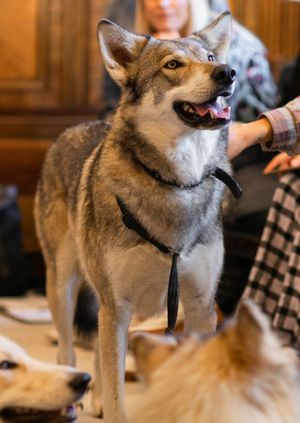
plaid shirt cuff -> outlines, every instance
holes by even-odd
[[[284,107],[278,108],[274,110],[263,113],[258,117],[266,117],[269,121],[272,127],[273,133],[273,137],[272,141],[266,143],[262,143],[262,149],[265,151],[284,151],[290,154],[295,154],[300,153],[300,96],[295,99]]]

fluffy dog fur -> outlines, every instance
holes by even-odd
[[[71,367],[54,365],[47,364],[29,357],[21,347],[7,338],[0,336],[0,420],[16,423],[19,421],[38,422],[48,422],[71,421],[76,417],[74,408],[70,407],[73,403],[81,398],[85,392],[90,379],[90,375],[78,371]]]
[[[293,350],[282,347],[275,335],[271,332],[268,321],[258,308],[251,303],[245,301],[240,307],[235,318],[227,322],[217,335],[205,340],[194,335],[179,343],[172,337],[163,337],[142,333],[132,334],[131,347],[135,354],[138,368],[148,383],[148,387],[139,401],[130,420],[131,423],[242,423],[298,423],[300,419],[300,396],[299,363]]]
[[[223,260],[223,239],[220,215],[220,205],[223,193],[223,184],[207,173],[218,166],[229,171],[226,150],[228,120],[220,115],[226,110],[222,97],[232,93],[234,83],[229,66],[222,64],[230,42],[231,17],[227,12],[204,30],[188,38],[164,41],[132,34],[106,20],[100,22],[98,32],[101,51],[108,72],[122,88],[122,98],[112,126],[99,122],[89,123],[67,130],[51,148],[47,155],[38,187],[35,210],[37,230],[47,267],[47,295],[59,337],[59,363],[75,365],[75,358],[72,343],[72,326],[79,287],[86,280],[97,294],[100,303],[99,320],[100,349],[97,348],[94,411],[96,415],[101,413],[103,400],[105,417],[109,423],[126,422],[123,397],[124,371],[128,328],[133,312],[144,318],[165,310],[171,259],[125,226],[116,199],[118,195],[138,221],[155,239],[168,246],[182,251],[177,261],[187,329],[209,333],[215,330],[216,322],[213,299]],[[159,172],[164,180],[190,185],[200,181],[200,185],[192,189],[184,189],[162,184],[151,178],[141,166],[140,162]],[[203,108],[208,112],[203,117]]]

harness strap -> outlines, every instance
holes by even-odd
[[[202,182],[205,176],[208,176],[208,174],[203,177],[198,181],[192,184],[186,185],[177,183],[175,180],[167,180],[162,177],[159,172],[146,166],[145,164],[135,157],[134,156],[135,161],[139,164],[148,175],[160,183],[164,185],[172,186],[181,189],[185,189],[187,190],[195,188],[199,186]]]
[[[167,307],[168,319],[168,326],[165,332],[171,334],[175,328],[178,314],[179,294],[179,288],[177,268],[177,258],[180,254],[180,251],[176,251],[170,247],[167,246],[161,243],[150,235],[147,230],[143,227],[131,213],[126,206],[119,196],[116,196],[117,203],[120,209],[122,214],[122,218],[123,222],[128,229],[133,230],[140,236],[158,249],[165,254],[170,254],[172,257],[172,262],[170,274],[169,278],[168,291]]]
[[[151,236],[148,232],[137,220],[128,209],[123,202],[119,196],[116,196],[117,203],[122,213],[122,218],[123,222],[127,228],[133,230],[145,240],[152,244],[164,254],[173,254],[174,250],[170,247],[166,246]]]
[[[213,175],[227,186],[235,198],[238,199],[242,196],[243,192],[243,191],[237,180],[231,175],[222,169],[218,167],[214,171]]]
[[[233,196],[237,199],[241,197],[243,192],[241,187],[236,179],[231,175],[222,169],[218,167],[209,170],[204,173],[201,179],[193,184],[187,185],[177,183],[175,180],[167,180],[162,177],[159,172],[155,170],[148,167],[135,156],[134,159],[142,168],[147,174],[161,184],[164,185],[175,187],[179,189],[188,190],[193,189],[199,186],[203,181],[207,177],[213,176],[225,184],[231,192]]]
[[[179,296],[179,285],[177,267],[177,259],[181,252],[163,244],[150,235],[149,233],[138,221],[131,213],[119,196],[116,195],[116,200],[122,214],[122,218],[123,222],[128,229],[133,230],[142,238],[153,245],[160,251],[165,254],[170,254],[172,257],[172,262],[168,286],[167,310],[168,316],[168,325],[165,331],[166,334],[171,334],[175,328],[178,314]],[[140,161],[136,159],[146,173],[159,182],[166,185],[171,185],[183,189],[191,189],[200,185],[204,178],[210,176],[214,176],[225,184],[236,198],[240,198],[242,194],[242,189],[235,178],[222,169],[217,167],[214,171],[207,172],[200,182],[190,185],[180,185],[173,181],[167,181],[163,179],[159,173],[150,169],[144,165]]]

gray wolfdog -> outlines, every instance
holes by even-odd
[[[226,156],[227,128],[231,112],[224,99],[233,93],[235,72],[223,62],[230,43],[231,17],[227,11],[205,29],[187,38],[163,41],[146,36],[132,34],[107,20],[100,21],[98,28],[99,44],[107,71],[122,89],[122,97],[111,126],[97,121],[66,130],[48,152],[38,186],[35,211],[38,235],[47,267],[47,295],[59,337],[59,363],[74,365],[75,359],[72,344],[72,325],[80,286],[86,281],[95,291],[99,301],[99,346],[96,350],[96,373],[93,405],[95,413],[99,414],[103,406],[105,418],[109,423],[125,422],[124,397],[124,364],[127,347],[128,328],[133,312],[143,319],[165,310],[168,288],[167,283],[171,262],[171,253],[181,251],[177,261],[186,331],[212,332],[215,328],[214,295],[223,260],[223,239],[220,212],[223,184],[211,175],[216,167],[226,170],[230,169]],[[149,236],[145,239],[125,224],[124,215],[129,213]],[[157,248],[157,244],[165,246],[170,254],[164,254]]]

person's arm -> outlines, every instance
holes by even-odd
[[[300,153],[300,95],[283,107],[278,108],[268,112],[266,112],[261,115],[268,119],[269,122],[272,127],[273,136],[270,142],[261,144],[264,151],[282,151],[292,155]]]
[[[244,124],[233,122],[229,129],[229,136],[227,154],[230,160],[234,158],[247,148],[253,145],[261,143],[265,143],[271,140],[273,135],[272,127],[267,118],[261,118],[259,120]]]
[[[228,157],[231,159],[235,157],[245,149],[252,145],[260,143],[264,151],[284,151],[291,155],[300,153],[300,96],[285,106],[262,114],[258,120],[247,124],[239,124],[233,123],[229,130]]]

